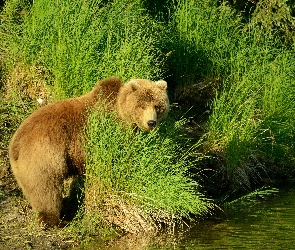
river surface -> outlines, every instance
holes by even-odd
[[[292,190],[282,191],[253,206],[245,206],[225,211],[226,218],[218,220],[201,222],[189,229],[183,230],[173,234],[162,234],[155,236],[140,235],[136,236],[125,236],[115,241],[108,246],[98,246],[97,244],[95,249],[131,249],[136,250],[177,249],[181,250],[202,249],[295,249],[295,189]]]

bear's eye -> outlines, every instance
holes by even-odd
[[[142,105],[141,107],[144,111],[146,108],[146,106]]]
[[[156,112],[161,113],[162,111],[161,107],[159,105],[155,105]]]

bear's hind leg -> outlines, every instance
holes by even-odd
[[[28,191],[28,188],[23,188],[23,192],[28,199],[34,211],[38,213],[38,220],[44,223],[49,226],[57,226],[60,222],[60,214],[62,206],[62,187],[63,183],[62,179],[58,178],[54,179],[55,178],[47,178],[45,181],[43,176],[44,183],[40,183],[33,188]]]
[[[29,201],[34,211],[38,213],[38,217],[39,221],[44,223],[49,226],[57,226],[60,222],[60,214],[62,206],[62,195],[63,183],[65,175],[65,164],[57,161],[53,164],[46,161],[46,157],[43,157],[43,162],[39,161],[40,162],[33,161],[34,163],[21,159],[17,162],[13,161],[11,163],[12,168],[16,178],[25,196]],[[33,156],[30,160],[34,160]],[[25,167],[29,165],[30,167]]]
[[[49,226],[55,226],[59,225],[60,221],[60,214],[62,207],[62,189],[57,187],[53,190],[50,190],[50,192],[44,193],[43,198],[38,200],[32,199],[31,200],[31,204],[33,208],[38,214],[38,220]]]

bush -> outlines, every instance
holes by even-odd
[[[294,3],[290,3],[293,1],[279,0],[267,0],[265,1],[259,1],[256,3],[256,7],[251,19],[251,25],[257,27],[255,28],[261,29],[261,35],[265,37],[265,36],[269,36],[271,38],[280,38],[283,42],[287,43],[291,43],[291,44],[295,42],[295,26],[294,7],[295,7]]]

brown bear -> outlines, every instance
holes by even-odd
[[[38,214],[38,219],[51,227],[60,224],[60,214],[62,206],[62,192],[64,180],[69,177],[83,174],[85,161],[85,152],[81,146],[82,142],[81,136],[85,125],[87,124],[87,114],[98,105],[104,105],[106,111],[112,110],[116,112],[118,117],[122,122],[145,131],[150,131],[158,125],[160,120],[166,116],[169,109],[169,102],[167,94],[167,83],[164,81],[153,82],[148,80],[140,79],[131,80],[124,84],[117,77],[111,77],[103,80],[98,83],[91,92],[79,97],[60,101],[50,104],[39,109],[34,112],[22,123],[13,136],[9,146],[9,155],[11,167],[16,179],[24,194],[29,201],[32,207]]]

